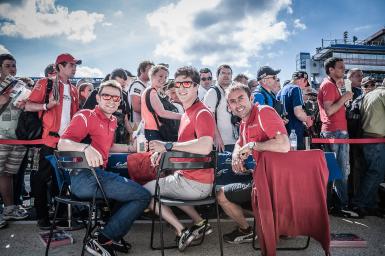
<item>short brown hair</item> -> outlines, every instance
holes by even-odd
[[[167,72],[168,74],[169,72],[169,71],[167,67],[163,65],[155,65],[153,66],[152,66],[149,72],[149,76],[150,78],[161,70],[163,70]]]
[[[110,87],[118,89],[120,92],[121,95],[122,93],[122,88],[120,84],[115,80],[108,80],[106,81],[101,83],[98,91],[98,93],[100,96],[102,92],[105,87]]]
[[[242,90],[245,91],[249,99],[251,96],[251,92],[250,88],[246,85],[243,84],[239,82],[233,82],[227,89],[226,87],[225,94],[226,100],[228,99],[228,95],[233,92],[238,90]]]

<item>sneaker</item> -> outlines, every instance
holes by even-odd
[[[208,220],[203,220],[199,225],[195,224],[190,228],[190,230],[194,235],[196,240],[202,237],[204,235],[202,234],[209,235],[213,232],[213,230],[211,226],[207,221]]]
[[[122,239],[120,242],[117,242],[112,240],[112,242],[111,246],[113,250],[118,252],[127,253],[129,252],[132,246],[131,244]]]
[[[223,238],[225,242],[233,244],[238,244],[252,242],[253,238],[253,231],[251,227],[248,228],[247,231],[242,231],[238,226],[235,230],[230,233],[223,235]]]
[[[22,210],[18,207],[17,206],[13,206],[9,211],[6,206],[3,211],[3,218],[6,220],[22,220],[28,218],[29,215],[28,214],[26,211]]]
[[[179,239],[178,244],[178,248],[180,252],[183,252],[191,243],[195,238],[195,235],[189,230],[191,229],[185,228],[182,232],[181,237]]]
[[[86,247],[86,251],[95,256],[116,256],[111,244],[101,244],[96,240],[98,239],[91,239],[87,242]]]
[[[4,219],[1,213],[0,216],[0,229],[6,227],[7,225],[7,221],[5,220]]]

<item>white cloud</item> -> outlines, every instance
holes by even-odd
[[[358,31],[371,29],[373,26],[371,25],[362,25],[364,26],[355,27],[353,30],[357,32]]]
[[[112,23],[108,22],[104,22],[103,21],[102,26],[106,26],[104,27],[108,26],[112,26]]]
[[[201,0],[192,2],[187,0],[182,0],[177,3],[162,7],[147,15],[147,20],[150,26],[163,38],[157,45],[154,52],[156,56],[165,57],[170,57],[181,62],[186,63],[198,60],[205,66],[214,66],[225,63],[238,67],[250,67],[249,59],[258,56],[263,48],[278,41],[285,40],[290,34],[284,21],[278,21],[277,17],[279,12],[288,8],[291,4],[291,0],[277,0],[264,2],[249,0],[241,2],[234,0],[225,0],[207,1]]]
[[[0,44],[0,54],[10,53],[10,52],[5,46]]]
[[[97,68],[93,68],[85,66],[78,66],[77,69],[76,73],[76,77],[104,77],[104,76],[103,72],[99,69]]]
[[[121,10],[117,10],[119,11],[114,12],[113,16],[118,17],[122,17],[123,16],[123,12]]]
[[[89,13],[83,10],[69,11],[67,7],[58,5],[55,6],[55,0],[24,0],[21,5],[11,5],[6,3],[0,4],[0,18],[2,21],[0,24],[0,33],[7,36],[17,37],[19,36],[27,39],[48,37],[57,36],[63,36],[72,41],[80,41],[84,43],[92,41],[96,38],[94,31],[96,24],[103,21],[105,15],[93,12]]]
[[[289,14],[293,14],[293,10],[291,6],[288,6],[287,9],[287,13]]]
[[[299,29],[304,30],[307,28],[305,24],[300,21],[302,20],[298,19],[295,19],[294,22],[294,27]]]

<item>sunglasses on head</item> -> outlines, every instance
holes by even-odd
[[[115,95],[103,94],[105,93],[101,94],[102,99],[105,100],[111,100],[111,99],[115,102],[119,102],[121,99],[121,97],[117,95]]]
[[[203,81],[207,81],[205,80],[211,81],[212,79],[212,77],[206,77],[208,78],[204,77],[200,79]]]
[[[181,82],[175,82],[175,88],[180,88],[182,86],[185,88],[189,88],[195,83],[192,81],[183,81]]]

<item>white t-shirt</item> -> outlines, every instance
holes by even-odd
[[[203,86],[199,85],[198,90],[198,97],[200,101],[203,101],[204,98],[208,90],[209,89],[205,89]]]
[[[61,117],[61,121],[60,128],[58,132],[59,135],[62,135],[64,131],[67,127],[69,124],[71,120],[70,114],[71,110],[71,102],[70,85],[68,84],[63,83],[63,103]]]
[[[145,89],[146,89],[147,85],[141,81],[139,80],[135,80],[129,87],[128,95],[129,93],[128,101],[130,105],[130,106],[132,110],[132,100],[131,98],[133,95],[141,97],[142,94]],[[132,119],[130,119],[134,122],[139,123],[141,120],[142,119],[140,113],[138,113],[134,111],[132,111]]]
[[[224,91],[219,85],[214,85],[218,87],[221,93],[221,99],[217,109],[217,126],[222,138],[224,145],[228,145],[235,144],[236,140],[233,136],[233,126],[231,122],[231,114],[227,110],[227,104]],[[207,92],[202,102],[208,107],[211,112],[215,115],[215,108],[217,101],[217,94],[214,88],[210,88]]]

